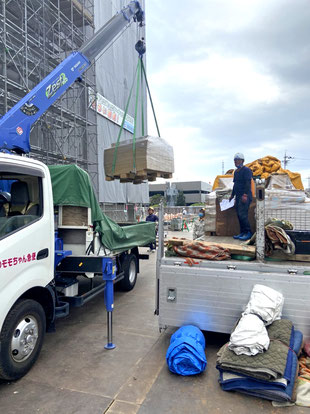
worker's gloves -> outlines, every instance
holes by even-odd
[[[241,198],[242,203],[246,203],[248,201],[248,197],[247,194],[243,194]]]

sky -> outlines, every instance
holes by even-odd
[[[161,135],[174,148],[175,173],[172,181],[204,181],[212,183],[217,175],[234,167],[233,157],[236,152],[243,152],[246,163],[271,154],[283,161],[285,153],[289,158],[287,169],[301,173],[305,187],[310,187],[310,131],[310,0],[146,0],[146,41],[147,49],[146,60],[147,76]],[[151,111],[148,116],[149,135],[157,135]]]

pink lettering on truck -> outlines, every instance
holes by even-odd
[[[0,259],[0,269],[4,269],[6,268],[15,266],[22,263],[26,263],[31,261],[35,261],[36,259],[36,254],[34,251],[33,253],[29,253],[20,257],[13,257],[6,259]]]

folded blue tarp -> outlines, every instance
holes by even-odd
[[[223,390],[230,391],[235,391],[262,398],[280,402],[291,401],[292,397],[296,374],[298,367],[298,360],[297,355],[302,347],[303,336],[301,332],[292,330],[290,345],[284,377],[281,380],[267,381],[256,379],[252,377],[239,375],[235,373],[230,373],[226,371],[220,370],[220,377],[219,381]]]
[[[172,335],[169,347],[166,354],[166,361],[171,372],[185,376],[199,374],[205,370],[207,363],[205,355],[205,339],[203,334],[196,326],[188,325],[180,328]]]

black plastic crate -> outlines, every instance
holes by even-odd
[[[299,254],[310,255],[310,231],[302,230],[286,230],[286,232],[290,237],[295,245],[296,251],[295,249],[295,254]]]

